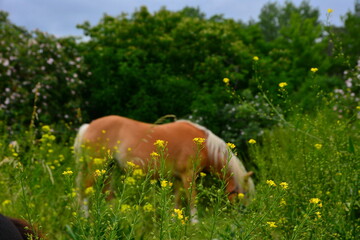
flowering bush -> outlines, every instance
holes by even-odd
[[[39,31],[29,32],[24,29],[13,24],[7,19],[7,14],[0,11],[0,76],[1,80],[0,85],[0,116],[8,121],[9,124],[16,122],[26,123],[30,121],[32,115],[36,115],[40,120],[47,123],[60,120],[72,121],[76,119],[76,110],[80,105],[80,96],[79,92],[84,83],[80,80],[84,75],[85,70],[82,59],[75,48],[76,43],[74,38],[67,38],[59,39],[45,33]]]
[[[333,110],[337,112],[340,119],[346,116],[350,116],[357,112],[357,118],[360,118],[360,113],[359,109],[360,103],[360,99],[358,94],[360,90],[360,58],[353,70],[349,70],[344,72],[345,79],[345,84],[344,89],[338,88],[334,90],[334,96],[337,100],[335,106],[334,104]]]

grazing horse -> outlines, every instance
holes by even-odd
[[[100,118],[93,121],[89,124],[83,124],[80,128],[76,137],[74,147],[76,153],[79,154],[82,148],[91,149],[88,153],[93,157],[104,157],[104,150],[108,149],[113,152],[113,157],[117,160],[120,166],[126,167],[128,161],[132,162],[145,170],[152,166],[150,154],[156,150],[154,143],[158,140],[166,141],[167,157],[165,160],[165,165],[175,178],[180,179],[185,189],[189,189],[193,181],[201,171],[214,173],[227,182],[226,189],[229,199],[233,200],[240,192],[248,196],[254,192],[254,184],[251,178],[252,172],[247,172],[240,160],[231,152],[223,140],[204,127],[189,121],[181,120],[170,123],[158,125],[145,123],[123,117],[113,115]],[[206,140],[198,155],[196,170],[194,167],[193,162],[197,153],[197,145],[193,142],[194,138],[202,138]],[[196,191],[191,191],[192,195],[190,204],[192,215],[195,214],[194,202]],[[222,170],[226,165],[227,172],[224,174]],[[190,193],[186,192],[188,199]],[[177,189],[175,189],[175,196],[177,193]]]

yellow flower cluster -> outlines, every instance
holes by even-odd
[[[288,189],[288,183],[284,182],[281,182],[280,185],[283,189]]]
[[[106,172],[106,170],[102,169],[103,170],[96,169],[94,173],[95,177],[99,177],[105,174]]]
[[[152,204],[148,203],[144,205],[143,208],[145,212],[151,212],[155,211],[154,206],[153,208]]]
[[[268,222],[266,223],[270,226],[268,227],[275,228],[277,227],[276,222]]]
[[[165,148],[165,147],[167,143],[166,141],[162,140],[156,140],[154,143],[155,146],[161,148]]]
[[[279,87],[282,88],[286,87],[288,84],[285,82],[281,82],[280,84],[279,82]]]
[[[322,144],[315,144],[314,147],[319,150],[322,148]]]
[[[4,200],[2,203],[3,208],[4,207],[10,204],[11,204],[11,200]]]
[[[228,78],[224,78],[223,81],[226,85],[228,85],[230,81],[230,79]]]
[[[203,177],[207,176],[206,175],[206,173],[202,172],[200,172],[200,176]]]
[[[318,68],[311,68],[310,71],[314,73],[316,73],[318,70]]]
[[[227,145],[230,149],[234,149],[236,147],[235,144],[228,142]]]
[[[103,165],[103,164],[105,161],[105,159],[101,158],[95,158],[93,159],[94,165]]]
[[[61,174],[66,175],[71,175],[74,173],[70,170],[66,170],[68,171],[65,171]]]
[[[238,196],[239,199],[244,199],[245,196],[244,193],[239,193]]]
[[[72,197],[72,198],[76,197],[77,193],[76,194],[76,189],[74,188],[72,188],[71,191],[72,192],[67,194],[68,197]]]
[[[43,134],[40,140],[42,142],[50,141],[54,141],[56,138],[54,135],[50,134]]]
[[[252,139],[251,138],[248,142],[248,143],[253,144],[257,143],[256,142],[256,140]]]
[[[275,182],[272,180],[267,180],[266,182],[269,186],[276,187],[277,186]]]
[[[137,177],[141,177],[146,175],[145,174],[142,169],[135,169],[133,172],[133,176]]]
[[[333,9],[329,9],[331,8],[327,9],[327,13],[329,13],[329,14],[333,12]]]
[[[124,213],[130,211],[131,210],[131,206],[127,204],[122,204],[120,208],[120,212]]]
[[[176,216],[180,221],[181,219],[181,223],[184,224],[185,224],[185,223],[188,219],[188,217],[184,217],[183,212],[181,209],[174,209],[174,211],[176,215]]]
[[[127,165],[134,168],[138,166],[134,163],[129,161],[127,161]]]
[[[161,187],[164,188],[168,187],[169,186],[170,187],[174,184],[166,180],[162,180],[161,183]]]
[[[127,177],[126,179],[125,177],[124,183],[130,185],[134,185],[136,182],[136,180],[132,177]]]
[[[157,152],[153,152],[149,155],[153,158],[156,158],[160,156]]]
[[[259,59],[259,57],[258,56],[254,56],[253,59],[254,61],[258,61]]]
[[[318,198],[311,198],[309,201],[310,203],[318,205],[318,207],[322,207],[322,204],[320,199]]]
[[[50,132],[51,130],[50,126],[46,125],[42,126],[42,131],[45,132]]]
[[[200,145],[201,145],[205,142],[205,138],[194,138],[193,140],[195,144]]]
[[[89,187],[87,187],[84,192],[85,192],[85,195],[92,195],[95,191],[93,187],[91,186]]]

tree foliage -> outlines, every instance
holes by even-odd
[[[62,120],[74,121],[80,118],[76,109],[81,109],[86,121],[109,114],[117,114],[152,123],[166,114],[174,114],[179,118],[188,118],[208,127],[226,139],[236,142],[261,133],[263,129],[275,123],[273,108],[281,115],[286,113],[280,110],[284,102],[279,90],[279,82],[286,82],[289,94],[287,104],[296,104],[303,112],[311,112],[316,105],[314,88],[321,88],[325,92],[331,92],[335,88],[345,88],[342,77],[344,70],[353,68],[359,55],[358,45],[359,15],[349,12],[345,18],[344,27],[336,29],[319,22],[319,10],[310,6],[306,0],[298,6],[289,1],[284,4],[268,3],[262,8],[258,22],[245,23],[217,15],[208,17],[197,8],[187,7],[180,11],[170,11],[164,8],[151,14],[145,6],[130,15],[124,13],[117,16],[104,15],[93,27],[88,21],[79,26],[87,37],[86,41],[77,41],[72,38],[57,38],[41,32],[29,32],[9,22],[5,13],[1,13],[1,62],[0,67],[1,81],[1,114],[10,120],[21,118],[23,122],[28,122],[33,112],[34,92],[38,91],[37,113],[42,122]],[[351,56],[347,64],[339,64],[340,54]],[[338,40],[334,39],[326,31],[336,30]],[[222,82],[222,78],[230,78],[228,87]],[[310,68],[319,69],[315,77]],[[253,56],[258,56],[260,60],[254,61]],[[234,98],[233,93],[239,97]]]

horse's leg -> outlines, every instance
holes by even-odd
[[[193,172],[188,172],[190,173],[184,174],[181,177],[189,203],[190,209],[191,222],[193,223],[197,223],[198,222],[197,215],[197,210],[195,206],[197,192],[196,191],[196,180],[195,176]]]
[[[181,189],[183,186],[181,182],[181,180],[180,180],[176,178],[175,177],[174,186],[174,194],[175,198],[174,200],[175,204],[175,208],[178,209],[180,209],[182,204],[181,203]]]

